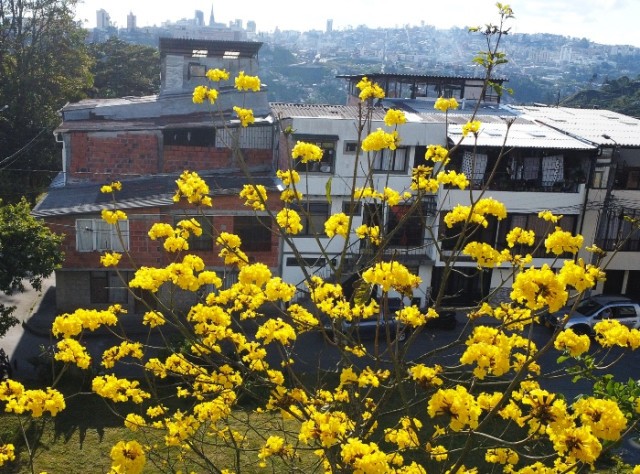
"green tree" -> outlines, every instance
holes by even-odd
[[[160,85],[160,64],[158,50],[152,47],[128,43],[115,37],[111,37],[106,42],[90,44],[89,53],[94,61],[91,71],[94,77],[94,86],[90,93],[92,97],[109,98],[128,96],[144,96],[158,93]]]
[[[40,290],[42,279],[50,275],[56,267],[62,263],[63,255],[59,248],[62,238],[54,233],[42,222],[33,217],[30,213],[30,205],[24,199],[18,203],[0,206],[0,290],[8,295],[25,290],[25,279],[35,290]],[[0,338],[18,321],[12,314],[15,308],[0,304]]]
[[[80,100],[86,95],[84,91],[93,84],[89,69],[90,59],[86,52],[85,40],[86,32],[74,19],[75,0],[0,0],[0,110],[0,197],[6,202],[18,202],[24,195],[31,202],[45,189],[60,168],[59,148],[56,144],[52,132],[59,123],[58,110],[67,102]]]

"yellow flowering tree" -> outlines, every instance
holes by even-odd
[[[194,293],[196,302],[184,314],[160,298],[142,317],[151,334],[179,333],[183,342],[180,350],[168,350],[146,340],[133,340],[117,326],[125,311],[118,304],[106,310],[79,310],[56,318],[52,333],[59,338],[55,359],[86,370],[93,365],[86,346],[80,343],[84,334],[106,327],[122,341],[104,351],[99,362],[101,374],[92,379],[91,390],[118,411],[132,435],[111,448],[112,472],[172,472],[237,472],[254,470],[374,473],[476,472],[549,473],[576,472],[591,465],[639,422],[640,393],[600,383],[594,392],[573,402],[540,386],[542,355],[554,350],[567,365],[566,376],[589,376],[604,362],[599,352],[615,346],[631,350],[640,346],[640,332],[606,320],[595,327],[600,349],[593,350],[589,337],[559,328],[540,349],[531,338],[531,326],[542,312],[558,310],[603,279],[601,255],[594,247],[594,265],[577,258],[559,260],[568,253],[575,256],[584,242],[556,225],[560,217],[544,211],[539,217],[549,223],[547,238],[517,227],[507,235],[504,251],[477,240],[478,230],[508,215],[504,204],[482,194],[443,213],[442,225],[459,230],[451,251],[445,253],[435,238],[435,246],[445,263],[444,279],[449,277],[459,257],[471,258],[479,268],[507,267],[504,286],[509,289],[507,302],[487,296],[467,313],[460,335],[444,344],[418,348],[421,332],[444,311],[445,285],[441,285],[429,309],[407,304],[394,312],[390,307],[391,293],[410,298],[422,279],[385,250],[398,230],[413,214],[422,217],[420,204],[424,197],[446,189],[470,187],[468,177],[448,168],[451,150],[437,144],[426,148],[427,164],[414,167],[407,190],[376,189],[370,170],[377,153],[397,147],[406,119],[402,111],[390,110],[384,118],[386,129],[372,130],[374,100],[385,96],[381,87],[365,78],[360,83],[360,137],[356,160],[367,172],[363,182],[353,181],[351,204],[371,202],[389,207],[405,201],[409,207],[394,230],[370,223],[355,227],[351,212],[333,214],[321,227],[310,229],[320,250],[330,262],[333,279],[307,273],[303,286],[310,299],[304,303],[294,299],[300,289],[246,256],[240,236],[214,228],[220,258],[237,273],[237,281],[224,283],[224,274],[211,270],[202,258],[189,254],[189,237],[203,232],[196,219],[186,218],[175,225],[154,224],[148,238],[161,241],[165,250],[176,257],[165,268],[138,267],[128,286],[155,294],[166,285]],[[319,146],[299,141],[290,144],[289,168],[277,172],[283,186],[280,205],[274,211],[265,188],[249,180],[237,197],[250,209],[270,214],[284,243],[302,260],[293,238],[309,220],[301,178],[304,166],[323,159]],[[53,388],[33,392],[10,380],[0,383],[0,399],[9,413],[54,416],[66,406],[63,396]],[[477,62],[486,68],[485,88],[490,87],[494,68],[506,59],[497,49],[513,10],[499,3],[500,23],[482,30],[490,47]],[[336,361],[333,371],[301,369],[300,354],[306,332],[318,332]],[[178,178],[175,199],[201,210],[213,205],[208,185],[197,174],[186,171]],[[366,249],[349,296],[342,285],[349,235],[362,240]],[[103,212],[103,219],[117,229],[127,213],[117,208],[118,182],[102,188],[114,196],[114,209]],[[332,262],[319,235],[346,241],[341,257]],[[260,90],[260,79],[240,73],[234,85],[242,94]],[[194,92],[193,101],[215,103],[219,90],[201,85]],[[545,249],[555,265],[532,266],[535,245]],[[362,342],[358,327],[374,320],[375,334],[373,345]],[[107,268],[132,255],[108,252],[100,259]],[[233,108],[242,127],[252,126],[252,110]],[[123,362],[138,368],[142,377],[124,377],[116,370]],[[454,98],[436,100],[435,108],[445,113],[458,106]],[[0,445],[0,464],[14,459],[14,445]],[[477,136],[482,127],[474,114],[462,132]],[[231,80],[225,70],[210,70],[206,77],[214,82]],[[399,325],[384,324],[395,317]]]

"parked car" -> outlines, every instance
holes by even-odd
[[[563,319],[566,314],[571,314],[564,328],[571,328],[575,333],[593,335],[594,333],[594,326],[600,321],[604,319],[616,319],[622,324],[631,328],[640,328],[640,304],[637,302],[625,296],[619,295],[599,295],[585,299],[578,304],[575,311],[571,313],[571,305],[567,306],[559,311],[545,316],[542,321],[547,327],[554,329],[560,325]]]

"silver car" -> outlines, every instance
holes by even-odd
[[[571,328],[575,333],[594,335],[594,326],[600,321],[604,319],[616,319],[622,324],[630,328],[640,328],[640,305],[635,301],[625,296],[617,295],[597,295],[580,302],[573,313],[571,313],[571,306],[567,306],[561,310],[555,313],[547,315],[543,320],[546,326],[554,329],[562,323],[563,319],[566,314],[571,314],[564,328]]]

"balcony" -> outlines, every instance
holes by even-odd
[[[404,245],[406,246],[395,245],[391,245],[382,249],[382,260],[386,261],[393,260],[401,263],[406,266],[413,266],[429,264],[434,262],[433,253],[433,239],[426,239],[422,245],[418,246]],[[367,261],[371,261],[376,259],[381,249],[379,247],[367,246],[361,246],[357,252],[357,256]]]

